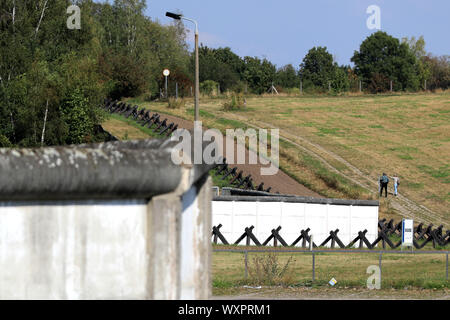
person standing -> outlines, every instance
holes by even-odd
[[[384,173],[383,174],[379,180],[381,185],[380,192],[380,197],[382,196],[383,190],[384,188],[385,192],[385,197],[387,197],[387,188],[389,181],[389,180],[388,176]]]
[[[390,178],[394,179],[393,180],[394,184],[394,196],[397,196],[398,192],[398,188],[400,181],[399,177],[397,175]]]

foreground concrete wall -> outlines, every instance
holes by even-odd
[[[0,299],[208,299],[211,294],[210,266],[211,262],[211,181],[208,175],[209,167],[203,165],[187,166],[173,166],[170,156],[172,146],[170,142],[115,142],[109,144],[62,147],[30,150],[0,150],[0,175],[8,177],[9,184],[4,181],[0,184]],[[69,155],[78,154],[81,160],[74,161]],[[101,161],[93,156],[102,155]],[[72,183],[65,180],[75,178]]]
[[[154,197],[151,201],[139,200],[99,201],[69,201],[45,203],[34,202],[30,203],[6,202],[0,203],[0,299],[207,299],[210,295],[210,255],[211,205],[209,180],[206,187],[193,186],[183,195],[170,194]]]
[[[148,297],[152,299],[208,299],[211,294],[211,274],[210,270],[211,260],[211,252],[210,233],[212,228],[211,219],[211,179],[208,177],[193,186],[178,199],[178,195],[172,194],[155,197],[149,205],[149,211],[153,213],[148,221],[148,232],[153,236],[149,244],[149,256],[153,266],[149,270],[150,274],[148,278]]]
[[[138,200],[125,201],[98,201],[42,203],[0,203],[0,297],[12,299],[43,299],[146,298],[146,286],[143,280],[147,278],[148,258],[146,251],[148,235],[146,225],[148,215],[146,202]]]

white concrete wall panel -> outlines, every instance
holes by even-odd
[[[258,227],[257,210],[256,202],[233,202],[233,213],[232,221],[233,219],[232,232],[233,236],[231,241],[237,240],[240,235],[244,232],[245,227],[250,227],[252,224],[255,228],[255,230],[258,230],[259,226]]]
[[[236,241],[244,231],[245,227],[255,226],[253,232],[260,242],[264,241],[271,235],[271,230],[280,226],[282,227],[280,234],[289,245],[299,236],[302,229],[311,228],[310,232],[313,236],[314,242],[318,245],[328,237],[330,232],[339,229],[338,238],[346,245],[358,235],[358,231],[368,230],[366,236],[371,242],[376,239],[378,231],[378,206],[366,206],[287,202],[241,201],[213,201],[212,208],[214,226],[222,224],[221,232],[230,243]],[[244,245],[245,241],[239,243]],[[301,245],[300,241],[297,246]]]
[[[270,236],[272,229],[278,227],[282,222],[282,214],[281,216],[282,208],[282,203],[278,202],[256,202],[257,221],[254,232],[253,232],[261,243],[266,240],[266,238]]]
[[[301,203],[282,203],[282,224],[280,223],[282,227],[280,233],[287,243],[290,244],[300,235],[300,232],[305,224],[305,204]]]

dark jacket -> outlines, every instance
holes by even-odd
[[[389,183],[389,179],[386,175],[382,175],[380,178],[380,182],[383,183],[387,183],[385,184]]]

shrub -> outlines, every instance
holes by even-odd
[[[68,127],[68,134],[66,138],[66,144],[80,144],[88,141],[85,139],[93,134],[94,120],[90,114],[90,110],[89,100],[77,89],[70,94],[68,98],[64,100],[60,107],[63,118]]]
[[[230,98],[230,99],[223,103],[223,110],[228,111],[234,110],[236,109],[240,109],[244,108],[246,103],[245,98],[242,93],[238,94],[233,93]]]
[[[271,286],[276,285],[287,285],[292,283],[292,274],[290,268],[291,262],[293,261],[293,257],[291,255],[285,264],[281,263],[278,258],[278,254],[274,252],[271,252],[264,255],[260,255],[253,258],[253,263],[249,263],[248,269],[250,278],[249,279],[252,284],[261,285],[267,285]]]
[[[207,80],[200,83],[200,89],[201,93],[208,95],[211,95],[218,90],[218,83],[212,80]]]
[[[0,148],[11,147],[12,147],[12,145],[8,138],[5,136],[1,134],[0,135]]]
[[[283,92],[289,95],[296,95],[300,94],[300,88],[298,87],[295,87],[291,88],[283,88]]]
[[[230,89],[232,89],[230,90],[236,93],[246,93],[246,90],[248,90],[248,88],[247,84],[241,81],[237,81]]]
[[[168,108],[173,109],[177,109],[181,108],[185,106],[185,100],[181,98],[178,99],[174,98],[169,98],[168,101]]]

